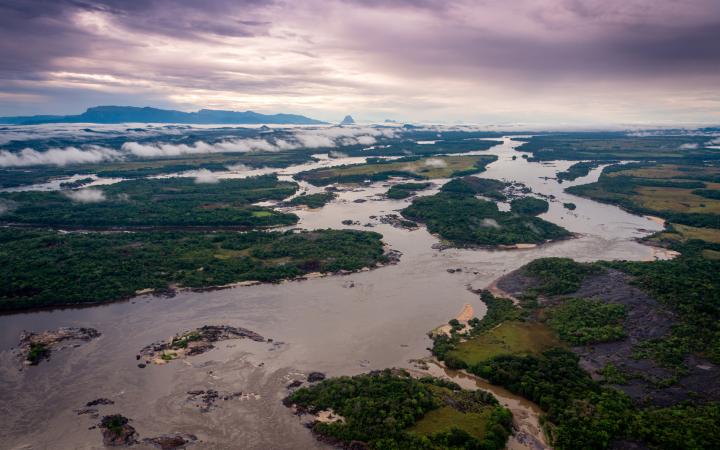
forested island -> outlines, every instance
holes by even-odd
[[[595,161],[583,161],[572,164],[567,170],[563,171],[557,173],[557,178],[559,182],[566,181],[573,181],[581,177],[587,176],[591,170],[599,166],[600,163]]]
[[[353,271],[387,262],[379,233],[349,230],[319,230],[311,232],[152,232],[116,233],[60,233],[55,231],[14,229],[0,229],[0,259],[5,262],[0,269],[0,310],[14,310],[34,307],[100,303],[132,297],[139,292],[165,292],[177,288],[203,288],[247,281],[269,282],[295,278],[313,272]]]
[[[411,205],[400,212],[407,219],[426,224],[430,233],[436,233],[443,239],[449,241],[452,245],[461,247],[511,245],[526,243],[535,244],[570,237],[570,233],[561,227],[531,215],[547,210],[547,202],[539,199],[524,199],[514,200],[515,206],[513,212],[500,211],[494,202],[478,199],[474,194],[480,189],[465,182],[450,181],[437,195],[416,198]],[[488,188],[484,188],[485,192],[493,192]]]
[[[290,206],[306,206],[309,208],[320,208],[335,198],[336,194],[329,192],[320,192],[322,193],[308,194],[304,194],[293,198],[286,203]]]
[[[382,181],[394,177],[399,177],[423,180],[424,179],[455,177],[467,175],[484,171],[486,165],[498,159],[493,155],[480,155],[476,156],[441,156],[429,158],[406,157],[398,160],[380,161],[364,164],[340,166],[331,168],[316,169],[299,173],[296,177],[317,186],[323,186],[335,183],[358,183],[366,181]]]

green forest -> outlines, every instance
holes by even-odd
[[[200,184],[191,178],[146,179],[132,180],[95,188],[58,192],[29,191],[0,194],[0,199],[9,208],[0,218],[5,222],[60,227],[194,227],[223,226],[245,228],[267,227],[294,224],[299,219],[293,214],[281,213],[268,208],[255,206],[251,203],[268,200],[281,200],[295,193],[299,187],[296,183],[279,181],[275,175],[266,175],[252,178],[219,180],[215,183]]]
[[[400,183],[390,187],[386,194],[387,197],[391,199],[402,199],[410,197],[418,191],[423,190],[431,186],[431,183]]]
[[[300,195],[291,199],[291,200],[286,203],[291,206],[299,206],[303,205],[309,208],[320,208],[335,198],[336,194],[329,192],[322,192],[320,193],[310,194],[306,194]]]
[[[268,282],[297,277],[312,272],[332,272],[372,267],[385,260],[381,234],[348,230],[319,230],[311,232],[172,232],[70,233],[5,228],[0,230],[0,258],[4,263],[0,268],[0,310],[20,309],[34,307],[107,302],[130,297],[140,290],[151,289],[162,292],[174,286],[201,288],[252,280]]]
[[[635,358],[651,358],[682,376],[684,360],[691,354],[701,355],[716,363],[720,361],[718,342],[720,315],[720,261],[702,258],[703,245],[696,242],[693,247],[677,248],[684,250],[683,255],[673,260],[648,262],[615,262],[579,263],[567,258],[544,258],[535,260],[519,270],[536,281],[526,289],[517,306],[510,300],[498,298],[486,291],[480,296],[489,309],[482,319],[472,319],[468,332],[434,336],[433,353],[450,367],[464,369],[537,403],[546,414],[544,427],[557,449],[610,448],[619,442],[641,442],[651,448],[676,449],[705,449],[720,446],[719,427],[709,425],[718,422],[720,404],[697,394],[694,400],[669,405],[653,406],[634,401],[611,384],[629,384],[631,375],[609,366],[603,371],[608,382],[596,381],[579,365],[579,357],[566,346],[584,346],[624,339],[627,309],[622,305],[595,300],[567,296],[576,292],[587,277],[602,274],[609,270],[620,270],[630,275],[633,283],[660,301],[677,316],[668,339],[637,342]],[[564,344],[545,345],[545,349],[528,344],[544,339],[544,335],[517,336],[497,333],[504,325],[537,323],[533,330],[546,325]],[[488,345],[496,345],[489,335],[496,335],[505,340],[500,352],[488,353]],[[671,389],[677,377],[668,384],[658,384],[655,389]],[[467,345],[475,340],[486,343],[484,348]],[[489,356],[478,359],[470,351]]]
[[[570,233],[562,227],[533,216],[500,211],[494,202],[477,199],[474,195],[442,192],[432,196],[416,198],[411,205],[401,211],[402,215],[409,220],[425,223],[429,231],[436,234],[456,246],[486,246],[509,245],[521,243],[541,243],[551,240],[569,237]]]
[[[510,202],[512,212],[519,214],[530,215],[536,215],[544,213],[549,210],[549,203],[545,200],[533,197],[524,197],[520,198],[514,199]]]
[[[285,399],[285,405],[296,405],[300,412],[312,414],[330,410],[343,419],[332,423],[315,422],[312,428],[314,432],[343,447],[353,442],[363,442],[373,449],[432,450],[455,449],[479,449],[486,450],[503,449],[511,431],[511,413],[500,405],[492,395],[483,391],[465,391],[454,383],[432,377],[414,378],[402,370],[387,369],[351,377],[341,377],[325,380],[315,385],[297,390]]]

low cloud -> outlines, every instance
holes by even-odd
[[[447,167],[447,166],[446,162],[440,159],[434,158],[430,158],[425,161],[425,166],[433,168],[443,168]]]
[[[220,181],[216,174],[206,169],[200,169],[195,176],[195,184],[215,184]]]
[[[345,158],[349,157],[349,155],[345,153],[338,151],[330,151],[327,155],[331,158]]]
[[[11,207],[12,203],[11,203],[8,201],[1,199],[0,200],[0,215],[2,215],[9,211]]]
[[[686,143],[679,146],[679,149],[684,150],[692,150],[697,149],[699,148],[699,144],[695,143]]]
[[[90,146],[82,149],[76,147],[54,148],[41,152],[27,147],[19,152],[0,151],[0,167],[22,167],[40,165],[49,165],[64,166],[74,164],[99,163],[100,162],[122,159],[123,155],[119,152],[115,150],[103,147],[95,146]]]
[[[80,190],[70,191],[66,191],[64,194],[74,202],[83,203],[96,203],[105,201],[106,199],[104,192],[98,189],[82,189]]]
[[[235,171],[242,172],[247,171],[252,169],[252,168],[244,164],[238,163],[240,164],[228,165],[227,164],[226,169],[230,171]]]
[[[123,143],[119,150],[93,145],[71,146],[40,151],[28,147],[18,152],[0,150],[0,167],[22,167],[38,165],[53,165],[60,166],[121,160],[131,157],[147,159],[199,154],[227,153],[268,152],[300,149],[333,148],[356,145],[371,145],[376,143],[378,138],[398,137],[399,131],[391,129],[381,129],[370,127],[329,127],[311,129],[303,128],[286,130],[281,139],[272,135],[265,138],[226,139],[218,142],[210,143],[200,140],[190,144],[179,144],[158,142],[148,143],[129,141]]]
[[[497,229],[501,229],[501,227],[498,222],[494,219],[490,218],[486,218],[481,221],[481,226],[486,227],[494,228]]]
[[[252,151],[277,151],[278,147],[267,141],[262,139],[239,139],[237,140],[228,140],[210,144],[203,141],[198,141],[190,145],[186,144],[173,144],[163,143],[143,144],[136,142],[127,142],[122,145],[121,150],[132,155],[143,158],[166,157],[193,154],[226,153],[244,153]]]

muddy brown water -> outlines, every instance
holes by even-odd
[[[597,180],[600,168],[573,182],[560,185],[554,180],[542,179],[568,167],[573,162],[531,163],[521,158],[515,141],[505,138],[501,144],[485,152],[500,156],[481,176],[523,182],[537,192],[558,197],[542,217],[580,234],[579,238],[522,250],[436,250],[431,247],[439,241],[422,227],[412,231],[397,229],[369,218],[397,212],[408,200],[380,200],[378,196],[387,190],[387,183],[343,191],[336,200],[319,210],[297,210],[301,228],[344,228],[367,229],[382,233],[387,244],[403,253],[400,264],[354,274],[206,292],[182,292],[172,298],[141,296],[129,301],[88,308],[40,311],[0,316],[0,448],[13,449],[84,449],[103,448],[99,430],[87,429],[99,421],[72,411],[97,397],[111,398],[116,404],[99,407],[100,414],[119,413],[129,417],[142,438],[177,432],[196,434],[200,440],[197,448],[222,449],[271,449],[324,448],[281,403],[288,383],[310,371],[322,371],[331,376],[360,373],[392,366],[413,368],[409,360],[429,356],[427,332],[455,316],[468,302],[481,317],[486,307],[467,288],[482,289],[499,277],[538,257],[564,256],[583,261],[606,259],[646,260],[658,256],[654,249],[633,240],[662,228],[660,224],[610,206],[565,194],[562,188]],[[240,340],[221,342],[214,351],[161,366],[137,367],[136,352],[147,344],[205,324],[226,324],[248,328],[275,340],[275,344]],[[63,326],[96,327],[103,336],[79,347],[61,350],[37,367],[23,367],[13,351],[22,330],[38,331]],[[218,407],[205,413],[187,399],[186,391],[197,389],[254,394],[217,403]],[[491,386],[485,386],[506,402],[510,397]],[[568,200],[578,205],[573,212],[561,207]],[[345,218],[362,224],[348,227],[341,224]],[[529,407],[530,425],[538,416]],[[448,273],[448,268],[462,268],[462,272]],[[237,170],[227,176],[242,176]],[[303,183],[303,189],[318,190]],[[292,168],[282,172],[291,177]],[[361,226],[373,222],[373,229]],[[438,187],[445,180],[434,180]]]

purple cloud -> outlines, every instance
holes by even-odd
[[[234,1],[228,0],[131,2],[118,0],[0,0],[0,114],[77,112],[79,107],[100,103],[159,104],[184,108],[213,107],[300,112],[332,120],[349,112],[372,120],[389,116],[420,120],[543,121],[560,120],[593,122],[648,121],[720,122],[720,3],[716,0],[511,0],[501,1],[363,0]]]

